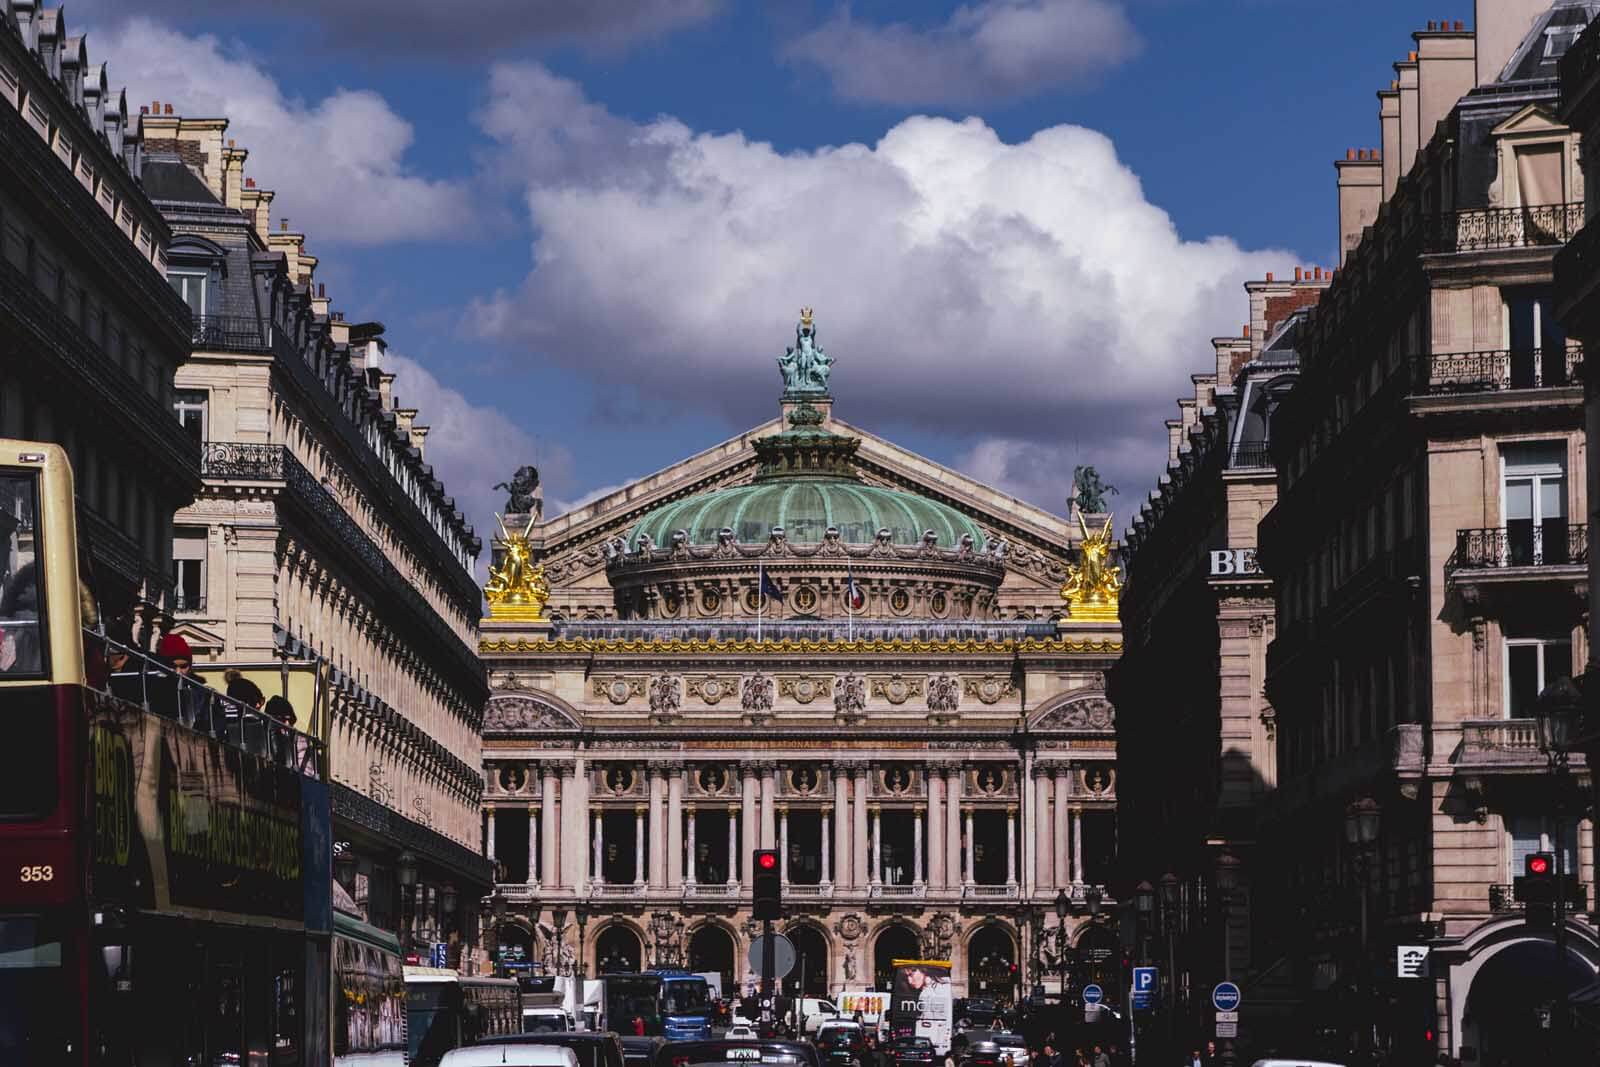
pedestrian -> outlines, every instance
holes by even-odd
[[[1098,1044],[1093,1046],[1093,1054],[1092,1067],[1111,1067],[1111,1057],[1103,1047]]]
[[[1201,1057],[1200,1051],[1197,1047],[1191,1050],[1187,1067],[1204,1067]]]
[[[632,1021],[632,1029],[634,1036],[645,1037],[646,1026],[644,1018],[640,1015],[636,1014]]]
[[[1208,1040],[1202,1060],[1203,1067],[1220,1067],[1221,1060],[1215,1040]]]

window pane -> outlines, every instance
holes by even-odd
[[[1572,663],[1571,646],[1569,642],[1552,642],[1544,645],[1544,661],[1543,684],[1547,686],[1557,679],[1572,676]]]
[[[1508,479],[1505,486],[1505,517],[1508,521],[1521,520],[1531,520],[1533,516],[1533,492],[1531,480],[1525,479],[1512,480]]]
[[[1532,717],[1538,690],[1538,646],[1531,644],[1515,644],[1507,647],[1507,693],[1508,697],[1507,716],[1514,718]]]
[[[1540,517],[1545,520],[1564,517],[1565,513],[1565,482],[1563,478],[1547,478],[1539,479],[1539,499]]]

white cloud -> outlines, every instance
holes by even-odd
[[[1069,125],[1043,129],[1020,144],[1007,144],[980,120],[906,119],[871,146],[856,144],[785,154],[738,134],[696,133],[670,117],[638,125],[609,114],[539,67],[498,69],[484,127],[504,145],[506,171],[533,175],[525,196],[536,235],[527,278],[471,309],[468,326],[589,374],[605,389],[632,391],[659,411],[711,409],[741,427],[771,414],[780,386],[775,366],[802,304],[816,306],[820,342],[835,359],[833,386],[839,417],[889,431],[896,423],[950,436],[952,450],[979,439],[1042,443],[1079,442],[1070,461],[1094,464],[1117,480],[1135,462],[1149,480],[1162,460],[1163,424],[1175,397],[1191,392],[1188,374],[1212,362],[1208,337],[1237,326],[1245,310],[1241,281],[1294,261],[1287,253],[1246,252],[1229,239],[1184,240],[1098,132]],[[1072,468],[1050,475],[1053,491],[1030,499],[1059,508]]]
[[[574,463],[571,453],[561,445],[538,439],[518,422],[493,405],[474,403],[458,390],[440,381],[431,371],[413,359],[390,352],[385,367],[397,376],[392,388],[398,406],[418,409],[417,424],[430,427],[425,442],[425,457],[487,546],[496,530],[494,514],[503,510],[507,493],[492,486],[508,480],[517,468],[530,463],[539,469],[545,495],[573,490]],[[486,550],[479,558],[480,572],[489,558]],[[556,513],[547,503],[546,515]]]
[[[289,95],[261,65],[210,35],[190,37],[142,18],[93,35],[95,59],[104,59],[115,84],[128,86],[130,106],[153,99],[171,103],[187,117],[228,117],[228,136],[250,152],[245,171],[263,188],[275,190],[274,215],[286,216],[315,242],[378,243],[450,236],[472,222],[472,200],[463,182],[424,178],[406,163],[415,136],[414,128],[373,91],[341,88],[314,102]]]
[[[787,57],[820,66],[841,96],[894,105],[953,105],[1027,96],[1046,89],[1088,81],[1135,54],[1140,46],[1137,34],[1117,0],[986,0],[958,8],[944,25],[926,30],[906,23],[878,24],[856,20],[846,8],[787,47]]]
[[[411,0],[278,0],[258,13],[279,21],[303,17],[317,33],[312,46],[366,54],[374,49],[475,58],[485,53],[526,45],[573,44],[612,49],[689,26],[712,17],[722,7],[719,0]],[[110,18],[138,13],[168,17],[216,17],[215,0],[85,0],[82,11],[76,3],[74,13]]]

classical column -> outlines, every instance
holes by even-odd
[[[603,875],[603,821],[601,809],[596,808],[593,812],[592,822],[593,826],[592,855],[592,866],[591,877],[596,884],[605,884],[606,880]]]
[[[788,846],[789,838],[789,808],[786,804],[779,807],[779,834],[776,846],[779,851],[781,885],[787,886],[789,882],[789,850]]]
[[[1033,757],[1030,751],[1024,750],[1018,770],[1018,797],[1021,805],[1020,846],[1021,887],[1020,894],[1021,899],[1030,899],[1034,890],[1036,837],[1034,831],[1036,813],[1033,798],[1028,793],[1033,781],[1032,771]],[[1024,948],[1024,959],[1032,958]]]
[[[928,838],[927,843],[928,863],[927,882],[934,886],[942,886],[945,881],[944,817],[941,809],[944,799],[944,779],[940,769],[930,765],[926,771],[928,798]]]
[[[870,882],[875,885],[882,881],[881,828],[881,808],[875,804],[871,810],[872,827],[871,832],[871,867]]]
[[[771,762],[762,762],[761,767],[761,840],[763,849],[771,849],[775,847],[776,766]]]
[[[689,886],[695,885],[697,860],[696,847],[696,831],[697,827],[696,808],[692,804],[686,808],[687,841],[684,883]]]
[[[584,882],[583,869],[587,864],[587,833],[584,823],[584,809],[580,802],[575,762],[561,765],[560,800],[560,849],[557,853],[560,865],[560,884],[580,893]]]
[[[853,884],[851,867],[852,857],[850,837],[849,780],[847,769],[836,762],[831,769],[834,798],[834,861],[838,869],[833,874],[833,884],[847,886]]]
[[[542,781],[542,839],[541,872],[544,883],[550,886],[558,886],[562,883],[559,867],[558,838],[558,819],[559,813],[558,786],[559,778],[554,768],[546,765]]]
[[[1033,782],[1035,799],[1033,812],[1034,832],[1035,887],[1040,890],[1054,888],[1056,881],[1053,862],[1053,852],[1052,821],[1050,815],[1050,781],[1048,772],[1037,764],[1033,770]]]
[[[1016,856],[1016,806],[1007,806],[1007,884],[1014,887],[1017,883]]]
[[[1074,808],[1071,813],[1072,830],[1073,880],[1075,884],[1082,884],[1084,880],[1082,848],[1082,809]]]
[[[539,840],[540,820],[540,806],[531,803],[528,807],[528,852],[529,860],[527,886],[539,886],[540,858]]]
[[[973,846],[973,835],[974,815],[973,810],[970,806],[965,809],[965,838],[963,851],[965,859],[964,883],[968,886],[974,885],[974,875],[973,858],[975,850]]]
[[[750,888],[750,857],[757,846],[758,836],[758,788],[757,771],[754,764],[746,763],[739,768],[742,775],[742,805],[741,818],[742,846],[740,867],[745,888]]]
[[[918,886],[925,884],[923,835],[924,831],[924,809],[919,806],[914,809],[914,832],[913,836],[914,848],[913,864],[914,884]]]
[[[731,887],[737,885],[740,866],[738,849],[739,809],[738,805],[728,805],[727,810],[728,831],[727,849],[728,859],[727,884]]]
[[[668,801],[665,867],[667,888],[675,888],[681,885],[683,845],[683,818],[682,805],[683,767],[670,765],[667,769],[668,781]]]
[[[961,822],[962,775],[963,771],[960,765],[946,767],[946,854],[945,867],[947,888],[958,889],[962,886],[963,864],[962,858],[963,848]]]
[[[652,765],[647,768],[650,801],[649,820],[649,842],[648,854],[650,886],[660,888],[666,885],[666,796],[667,784],[659,767]]]
[[[853,808],[852,829],[852,853],[853,885],[858,888],[867,886],[873,879],[870,864],[867,807],[867,794],[868,768],[859,765],[855,770],[852,785]]]
[[[642,886],[646,883],[645,854],[646,815],[647,809],[644,805],[635,805],[635,884]]]
[[[821,813],[821,831],[820,835],[821,857],[821,876],[820,880],[823,885],[831,885],[832,878],[830,854],[830,812],[825,807]]]
[[[1064,767],[1056,767],[1054,781],[1054,814],[1053,863],[1059,885],[1071,884],[1071,868],[1069,860],[1068,805],[1068,792],[1069,770]]]
[[[496,807],[490,804],[486,809],[487,822],[484,845],[484,855],[490,860],[492,866],[496,858],[496,843],[495,839],[496,821]]]

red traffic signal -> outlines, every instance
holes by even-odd
[[[774,920],[782,918],[782,879],[779,853],[775,850],[765,849],[753,851],[752,888],[752,914],[756,920]]]
[[[1553,875],[1554,871],[1553,855],[1548,853],[1532,853],[1527,856],[1525,862],[1525,872],[1528,876],[1541,877]]]
[[[775,851],[766,850],[756,852],[757,865],[764,870],[771,870],[776,868],[778,864],[778,858]]]

